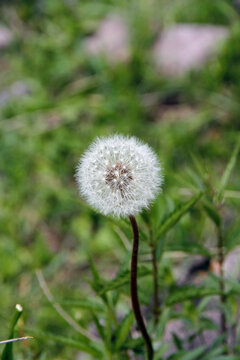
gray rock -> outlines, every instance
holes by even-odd
[[[235,0],[235,3],[234,3],[237,10],[240,11],[240,0]]]
[[[158,70],[167,75],[174,76],[182,75],[192,69],[197,69],[204,65],[209,58],[214,54],[219,43],[226,39],[229,30],[223,26],[206,25],[186,24],[179,24],[170,28],[163,30],[154,47],[154,57]]]
[[[127,27],[123,20],[120,16],[116,15],[112,15],[102,21],[96,33],[92,36],[88,38],[85,44],[87,52],[92,55],[104,55],[109,62],[112,63],[124,62],[124,61],[128,60],[130,51],[129,50],[129,39]]]
[[[13,37],[11,31],[4,26],[2,25],[0,25],[0,49],[3,49],[7,47],[12,41]]]
[[[223,265],[224,273],[226,277],[232,277],[236,279],[240,279],[240,247],[237,247],[228,253],[226,257]]]
[[[22,81],[18,81],[14,83],[13,83],[10,87],[1,91],[0,92],[0,105],[3,106],[7,104],[10,101],[14,99],[21,98],[29,94],[30,94],[30,89],[28,85]]]

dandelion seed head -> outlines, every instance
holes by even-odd
[[[162,171],[157,157],[150,147],[134,137],[128,137],[120,135],[116,135],[109,137],[97,138],[81,158],[77,168],[76,178],[80,192],[90,205],[97,210],[106,215],[113,215],[119,217],[125,217],[131,215],[135,215],[148,206],[155,198],[160,189],[162,182]]]

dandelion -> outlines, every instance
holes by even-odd
[[[127,137],[119,135],[115,135],[107,138],[98,138],[90,147],[83,156],[78,166],[76,176],[80,191],[83,196],[91,206],[105,215],[113,215],[119,217],[124,217],[137,214],[144,208],[148,208],[149,204],[154,200],[159,190],[162,182],[161,169],[157,157],[149,146],[134,137]]]
[[[111,215],[119,217],[129,217],[131,223],[133,234],[133,244],[131,264],[131,275],[130,282],[132,306],[137,323],[144,339],[149,360],[153,359],[153,351],[152,342],[146,328],[139,304],[137,286],[137,270],[139,239],[139,233],[135,215],[148,206],[155,198],[160,189],[162,182],[161,168],[159,163],[157,157],[150,147],[134,137],[127,137],[120,135],[116,135],[106,138],[98,138],[85,153],[79,163],[76,176],[80,191],[91,206],[105,215]]]

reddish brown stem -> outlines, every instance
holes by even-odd
[[[218,254],[220,269],[220,280],[219,282],[220,286],[220,290],[221,294],[220,297],[220,301],[223,307],[225,305],[226,301],[225,291],[224,276],[223,268],[224,258],[223,239],[222,232],[220,227],[218,227]],[[222,309],[220,318],[221,320],[221,332],[223,335],[224,333],[226,337],[225,340],[226,345],[227,343],[227,332],[226,317],[224,311],[224,309]]]
[[[138,226],[136,220],[134,216],[129,216],[132,228],[133,234],[133,244],[131,264],[131,299],[133,311],[140,331],[142,335],[146,345],[148,356],[148,360],[152,360],[154,355],[151,338],[150,337],[145,326],[139,303],[138,297],[137,284],[137,271],[138,255],[139,239],[139,235]]]

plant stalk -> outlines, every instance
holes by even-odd
[[[151,253],[153,269],[153,278],[154,296],[154,304],[153,308],[154,320],[156,326],[158,323],[160,311],[159,306],[159,296],[158,277],[158,266],[157,261],[155,248],[151,245]]]
[[[221,295],[220,296],[220,301],[222,306],[224,306],[226,302],[225,289],[223,268],[224,258],[223,238],[221,227],[220,228],[220,225],[217,229],[218,237],[218,257],[220,269],[220,280],[219,282]],[[225,342],[227,345],[227,332],[226,317],[223,309],[221,312],[220,322],[221,330],[221,334],[225,334],[226,337]]]
[[[152,228],[150,224],[149,232],[150,240],[151,256],[153,271],[153,279],[154,299],[153,312],[155,327],[158,323],[160,312],[160,305],[159,296],[158,277],[158,264],[156,254],[156,249],[154,245],[153,239]]]
[[[146,348],[147,348],[148,360],[153,360],[153,355],[154,355],[151,338],[150,337],[145,326],[138,299],[137,282],[137,270],[138,258],[139,236],[138,226],[134,216],[130,215],[129,218],[131,223],[133,234],[133,246],[132,250],[131,269],[131,277],[130,282],[131,294],[131,298],[132,306],[135,317],[137,324],[145,342]]]

